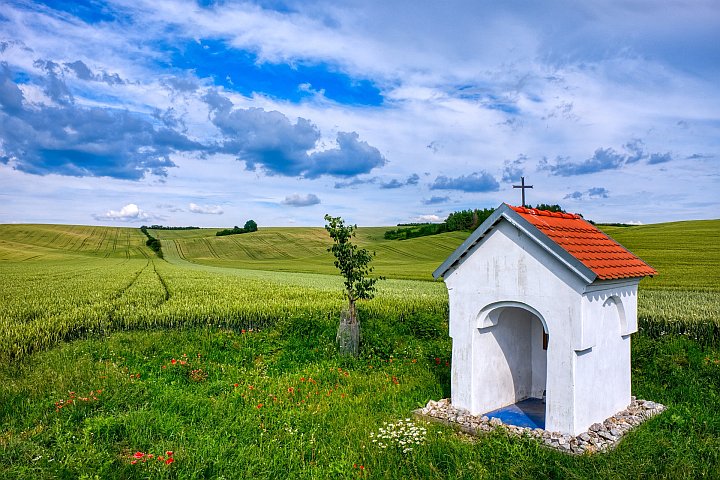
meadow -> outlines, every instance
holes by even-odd
[[[395,445],[382,450],[372,440],[384,423],[403,419],[428,400],[448,396],[451,342],[447,335],[447,295],[443,283],[427,281],[432,271],[465,237],[457,232],[403,241],[383,241],[384,228],[359,229],[359,242],[377,252],[376,272],[392,278],[380,283],[377,298],[361,305],[362,354],[358,359],[337,356],[333,340],[342,298],[341,285],[326,251],[328,242],[323,229],[264,229],[242,236],[214,237],[214,229],[151,232],[162,240],[165,261],[153,256],[140,229],[72,226],[0,225],[0,303],[0,478],[535,478],[661,477],[688,478],[720,477],[720,377],[719,220],[629,227],[605,227],[610,234],[661,271],[658,277],[641,282],[639,313],[642,329],[633,342],[633,394],[667,404],[668,411],[629,435],[612,453],[572,458],[543,448],[529,439],[512,439],[499,431],[479,439],[468,438],[447,427],[428,425],[424,440],[405,453]]]

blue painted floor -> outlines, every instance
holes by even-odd
[[[488,418],[499,418],[503,423],[521,427],[538,428],[544,429],[545,425],[545,404],[543,400],[538,398],[529,398],[522,401],[493,411],[485,414]]]

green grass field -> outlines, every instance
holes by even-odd
[[[688,221],[625,227],[599,226],[602,230],[651,265],[660,273],[656,278],[643,280],[642,287],[646,289],[679,289],[683,290],[720,291],[720,220],[707,220],[705,221]]]
[[[449,394],[451,342],[447,335],[447,293],[442,282],[423,281],[468,234],[453,233],[404,241],[384,241],[381,228],[359,229],[358,242],[377,252],[377,272],[392,278],[379,284],[378,297],[361,305],[363,323],[362,354],[356,359],[337,356],[333,337],[343,300],[340,280],[325,249],[330,242],[322,228],[270,228],[239,236],[214,237],[215,230],[160,231],[166,261],[153,256],[140,229],[41,225],[0,225],[0,432],[0,478],[539,478],[720,478],[720,296],[718,282],[720,220],[627,227],[605,227],[606,231],[659,270],[659,277],[642,281],[639,299],[640,332],[633,340],[633,393],[669,405],[668,411],[630,434],[611,454],[572,458],[543,448],[531,440],[509,438],[501,432],[473,440],[444,427],[430,424],[426,440],[406,455],[398,449],[378,449],[369,436],[384,424],[407,417],[411,410]],[[132,463],[136,452],[155,455],[152,461]]]

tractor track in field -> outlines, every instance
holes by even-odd
[[[160,303],[168,302],[171,296],[171,295],[166,282],[164,278],[162,276],[157,270],[154,259],[152,262],[153,264],[153,269],[164,290],[164,301]]]
[[[210,242],[207,238],[202,238],[203,241],[206,245],[213,257],[217,258],[221,258],[217,253],[212,246]]]
[[[118,291],[111,295],[111,300],[114,301],[122,297],[128,289],[130,289],[140,276],[145,269],[150,265],[150,260],[148,260],[145,266],[137,272],[134,275],[131,281],[125,286]]]

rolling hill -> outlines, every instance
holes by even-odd
[[[267,227],[254,233],[216,237],[217,229],[179,230],[150,230],[151,234],[161,240],[166,259],[172,263],[188,263],[225,268],[331,274],[336,273],[331,254],[326,251],[330,242],[325,230],[320,227]],[[694,290],[720,290],[720,220],[702,220],[621,227],[600,225],[601,229],[658,270],[661,275],[643,281],[643,288],[676,288]],[[137,228],[60,225],[7,225],[0,225],[0,261],[49,260],[68,257],[148,258],[154,254],[145,246],[146,237]],[[377,253],[374,263],[375,273],[390,278],[432,280],[431,273],[468,236],[468,232],[454,232],[405,240],[385,240],[382,235],[389,227],[360,227],[357,232],[357,243]]]

